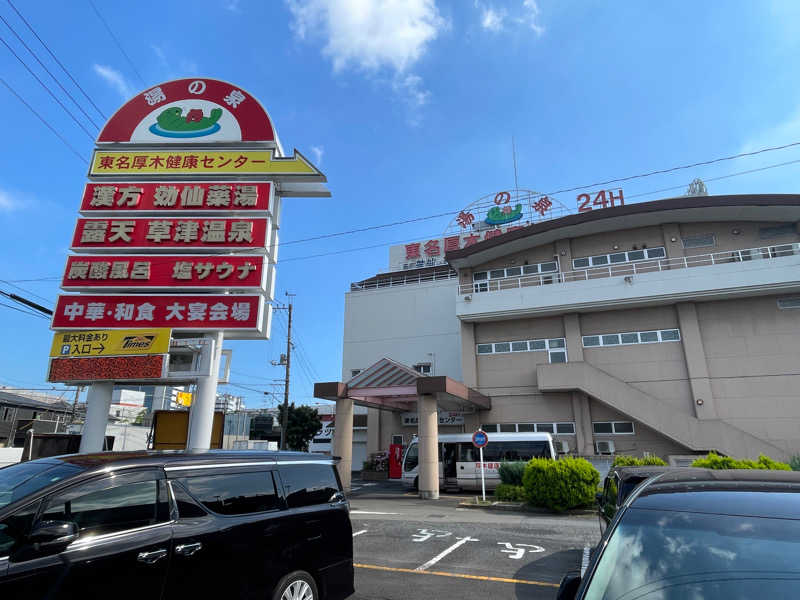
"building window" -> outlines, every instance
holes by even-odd
[[[763,227],[759,228],[759,239],[767,239],[787,235],[796,235],[797,231],[794,224],[784,224],[779,226]]]
[[[524,276],[554,273],[558,271],[558,265],[557,261],[550,261],[546,262],[524,265],[520,267],[497,268],[487,271],[473,272],[474,292],[488,291],[487,279],[499,279]]]
[[[683,238],[682,239],[683,248],[687,249],[707,247],[714,247],[716,244],[715,234],[709,233]]]
[[[595,434],[620,435],[630,435],[635,433],[633,422],[593,422],[593,430]]]
[[[664,258],[666,255],[664,247],[656,247],[639,250],[634,250],[626,252],[618,252],[587,257],[573,259],[573,269],[585,269],[591,267],[596,267],[635,262],[643,260]]]
[[[404,442],[402,433],[398,435],[392,435],[392,442],[390,442],[394,445],[403,445]]]
[[[567,362],[566,345],[564,338],[555,338],[551,339],[527,340],[508,342],[480,343],[476,347],[476,354],[481,355],[517,352],[524,352],[547,351],[549,356],[549,362],[554,363],[562,363]]]
[[[606,347],[611,346],[666,342],[676,342],[681,340],[679,329],[667,329],[661,330],[638,332],[629,332],[616,334],[591,335],[583,336],[583,346],[587,348],[602,346]]]
[[[777,303],[779,309],[795,309],[800,308],[800,297],[796,297],[792,298],[778,298]]]
[[[535,432],[542,433],[549,433],[555,435],[575,435],[575,426],[574,422],[550,422],[548,423],[520,423],[484,424],[480,426],[482,430],[490,433],[505,432],[531,433]]]
[[[413,369],[417,372],[423,375],[431,375],[431,363],[421,363],[413,365]]]

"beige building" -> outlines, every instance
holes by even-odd
[[[406,443],[417,428],[406,425],[418,399],[409,394],[406,403],[362,402],[346,389],[349,380],[384,357],[418,372],[421,377],[447,377],[487,400],[477,403],[450,397],[447,410],[462,416],[449,426],[440,418],[439,432],[472,431],[481,425],[488,431],[549,431],[568,454],[651,453],[674,459],[711,450],[734,456],[755,458],[761,453],[784,460],[800,449],[800,238],[800,194],[686,197],[601,209],[540,222],[446,253],[447,266],[383,274],[352,285],[346,300],[342,389],[326,398],[348,397],[369,406],[368,452],[383,450],[401,435]]]

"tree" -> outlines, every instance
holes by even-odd
[[[287,448],[292,450],[307,451],[310,442],[313,438],[321,429],[322,423],[317,410],[307,406],[295,407],[293,402],[288,408],[288,425],[286,433]],[[282,425],[284,421],[284,410],[282,405],[280,409],[279,421]]]

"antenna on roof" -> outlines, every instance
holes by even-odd
[[[514,169],[515,189],[515,197],[518,197],[519,193],[518,182],[517,165],[515,147],[515,142],[513,134],[512,136],[512,156]]]

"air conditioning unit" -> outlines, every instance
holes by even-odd
[[[472,296],[470,295],[465,295],[464,297],[464,301],[470,301],[472,300]]]
[[[614,454],[615,450],[614,442],[609,440],[603,441],[595,441],[595,450],[596,454],[601,455],[609,455]]]
[[[554,442],[558,454],[565,454],[569,453],[569,446],[568,442],[564,441],[556,441]]]

